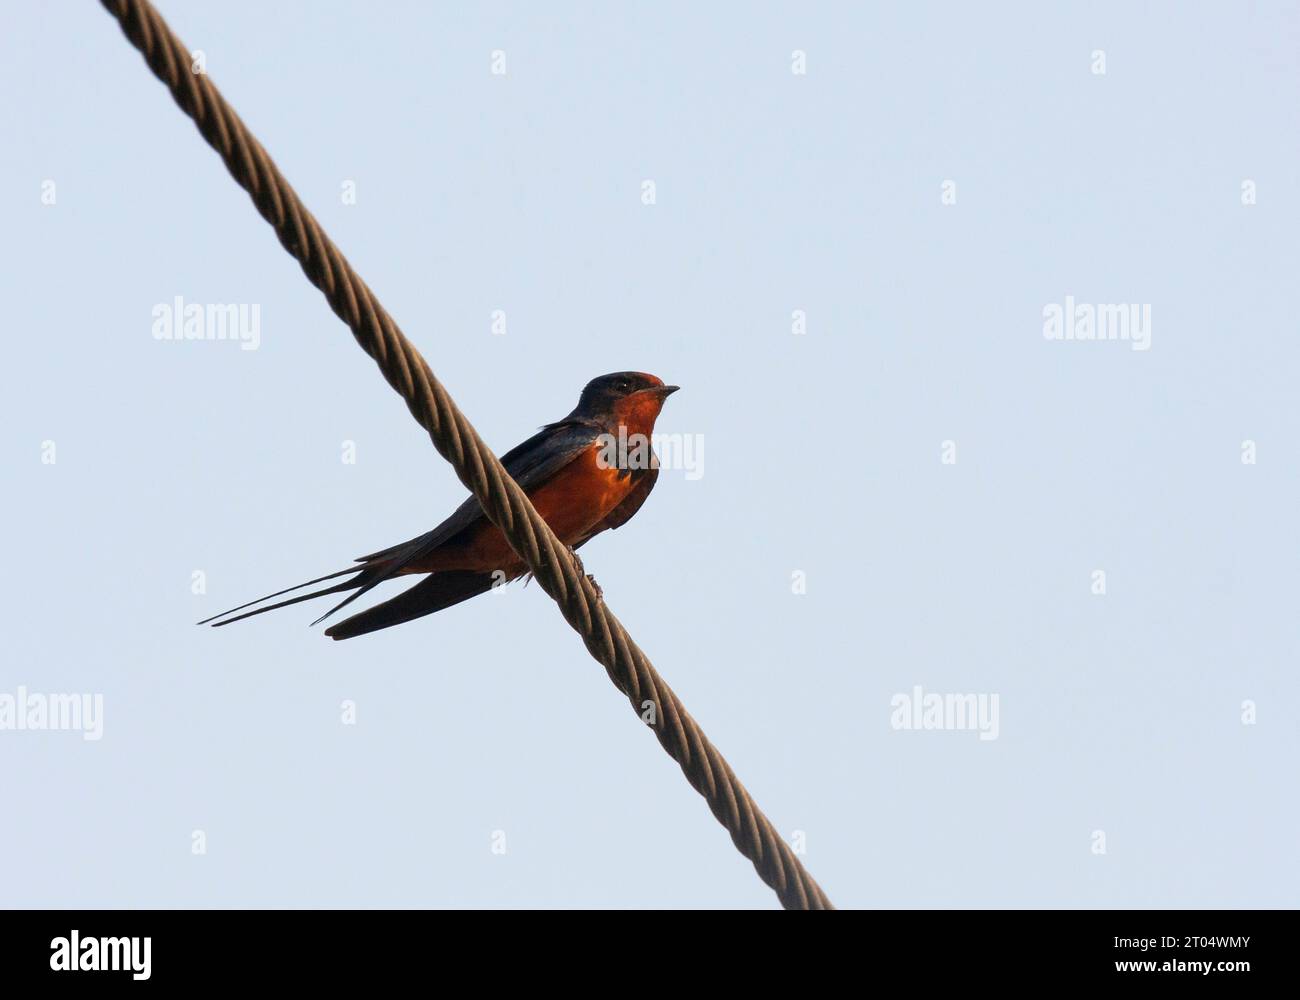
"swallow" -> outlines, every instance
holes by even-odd
[[[562,420],[547,425],[501,458],[502,464],[562,542],[574,551],[598,534],[624,525],[643,505],[658,477],[659,464],[649,443],[655,423],[668,396],[680,388],[643,372],[620,372],[598,377],[586,385],[574,410]],[[354,591],[311,625],[318,624],[383,582],[404,575],[425,575],[423,580],[396,596],[329,627],[324,633],[337,641],[363,635],[438,612],[526,574],[529,569],[486,515],[473,495],[435,528],[411,540],[355,559],[356,565],[270,594],[199,622],[217,627],[322,596]],[[293,591],[345,576],[351,579],[261,607],[253,607]]]

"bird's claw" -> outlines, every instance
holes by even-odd
[[[603,598],[603,592],[593,575],[586,573],[584,563],[572,545],[566,547],[569,553],[572,557],[580,573],[584,575],[595,591],[598,598]]]

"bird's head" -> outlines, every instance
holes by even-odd
[[[667,385],[658,377],[643,372],[626,371],[601,376],[589,382],[583,391],[574,414],[589,418],[610,419],[618,423],[652,426],[668,396],[680,388],[675,385]]]

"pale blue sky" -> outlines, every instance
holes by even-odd
[[[500,452],[570,409],[590,376],[633,367],[680,384],[659,429],[704,438],[704,477],[668,471],[635,521],[583,550],[610,603],[783,833],[805,832],[808,866],[839,906],[1295,906],[1298,896],[1297,443],[1300,19],[1295,4],[644,4],[163,3],[160,7],[486,438]],[[9,313],[3,422],[9,625],[0,690],[103,693],[104,736],[2,731],[4,906],[775,906],[775,900],[537,586],[514,588],[383,634],[337,644],[306,624],[324,609],[312,603],[215,632],[193,621],[428,529],[464,497],[454,474],[98,4],[17,5],[0,42],[0,256]],[[153,340],[150,310],[175,298],[259,305],[261,347]],[[1043,307],[1065,300],[1151,306],[1151,348],[1044,340]],[[889,700],[913,689],[999,695],[999,734],[894,731]],[[506,52],[507,76],[489,73],[492,50]],[[791,335],[791,311],[806,311],[807,335]]]

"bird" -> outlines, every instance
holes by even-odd
[[[573,552],[601,532],[621,527],[641,508],[656,483],[660,467],[649,440],[667,397],[680,389],[644,372],[626,371],[599,376],[586,384],[574,409],[561,420],[546,425],[502,457],[502,464],[560,540]],[[313,627],[386,580],[421,573],[425,578],[405,591],[327,628],[324,634],[337,641],[375,632],[438,612],[527,574],[528,568],[472,495],[435,528],[413,539],[357,558],[354,565],[259,598],[198,622],[218,627],[315,598],[350,591],[354,592],[313,622]],[[344,576],[350,579],[261,607],[254,607],[282,595]]]

